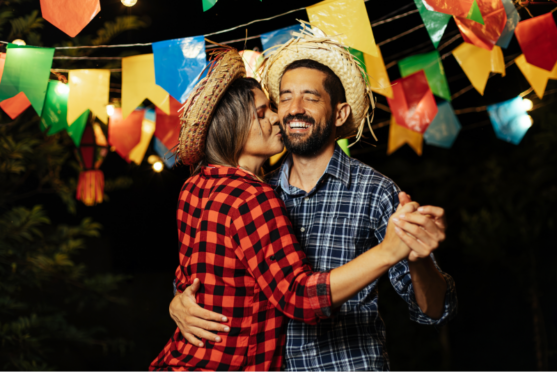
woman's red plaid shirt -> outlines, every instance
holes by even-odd
[[[202,168],[201,173],[186,180],[180,195],[177,216],[180,243],[180,264],[176,272],[177,289],[181,292],[198,277],[202,286],[197,294],[197,301],[202,307],[227,316],[230,333],[218,332],[223,341],[216,343],[206,341],[204,347],[198,347],[187,342],[178,329],[149,368],[153,370],[185,369],[224,370],[281,370],[287,317],[312,324],[331,315],[329,273],[314,273],[308,264],[305,255],[295,237],[284,204],[271,187],[238,168],[216,166]]]

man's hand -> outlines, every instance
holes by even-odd
[[[395,219],[397,219],[403,214],[410,214],[418,210],[419,204],[415,202],[407,201],[404,205],[400,203],[395,212],[390,218],[388,223],[387,228],[383,242],[380,244],[381,250],[387,254],[390,265],[393,265],[410,254],[411,250],[407,244],[403,240],[399,238],[396,228]]]
[[[222,338],[208,331],[213,331],[230,332],[229,327],[217,322],[226,322],[229,320],[220,314],[201,308],[196,302],[195,295],[200,287],[200,281],[196,277],[193,284],[187,288],[183,293],[177,293],[171,302],[169,308],[170,315],[176,323],[185,339],[189,342],[202,348],[204,343],[196,337],[216,342],[220,342]]]

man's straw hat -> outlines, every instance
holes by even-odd
[[[268,53],[267,58],[262,68],[262,86],[269,94],[270,99],[278,104],[279,100],[280,82],[286,68],[292,63],[299,60],[308,59],[318,62],[330,68],[340,80],[344,88],[347,102],[351,107],[351,114],[349,118],[341,127],[337,128],[337,138],[350,138],[355,136],[357,141],[361,138],[366,118],[371,132],[375,138],[371,127],[369,115],[373,115],[374,103],[368,78],[362,66],[363,62],[355,60],[347,47],[327,36],[320,30],[313,26],[309,28],[305,25],[299,33],[294,33],[295,38],[292,39]]]
[[[177,153],[184,165],[195,165],[203,158],[205,151],[205,146],[208,129],[216,107],[232,82],[246,75],[245,67],[242,58],[235,49],[227,47],[214,52],[207,76],[196,85],[182,109],[181,119],[181,128]]]

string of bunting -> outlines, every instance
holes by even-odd
[[[391,113],[391,120],[376,124],[374,128],[389,126],[388,155],[407,143],[420,156],[423,150],[423,143],[446,148],[451,147],[461,129],[457,115],[486,110],[497,137],[513,144],[519,144],[532,122],[524,96],[532,92],[542,99],[549,79],[557,79],[557,26],[551,13],[521,21],[512,0],[417,0],[399,9],[399,13],[415,3],[416,9],[397,14],[390,13],[371,24],[363,0],[327,0],[316,4],[209,34],[150,43],[44,48],[7,43],[6,53],[0,53],[0,106],[13,120],[31,105],[40,118],[41,128],[49,135],[66,130],[76,145],[84,172],[79,180],[77,197],[89,205],[102,202],[102,172],[98,169],[110,147],[128,162],[141,163],[151,143],[159,157],[170,168],[175,160],[165,158],[165,154],[178,143],[179,127],[178,110],[204,72],[207,62],[205,37],[223,33],[306,9],[310,23],[347,46],[364,69],[375,93],[385,96],[389,105],[376,104],[379,108]],[[506,75],[506,68],[515,63],[531,86],[531,90],[510,100],[477,108],[454,110],[450,101],[473,89],[483,96],[488,79],[495,74]],[[44,18],[71,36],[75,36],[99,12],[98,0],[83,0],[84,8],[74,9],[71,1],[40,1]],[[264,53],[246,50],[242,52],[248,75],[259,78],[257,72],[267,50],[290,39],[302,26],[294,25],[247,38],[260,38]],[[435,50],[395,60],[401,56],[428,46],[423,43],[391,57],[393,61],[385,65],[380,47],[422,28],[426,29]],[[68,49],[130,47],[150,46],[153,53],[127,57],[89,57],[55,56],[54,51]],[[417,13],[424,23],[378,43],[374,41],[373,28]],[[100,60],[121,60],[122,69],[52,69],[53,59]],[[442,61],[452,55],[470,82],[469,86],[451,95]],[[122,78],[120,107],[109,102],[109,92],[120,90],[111,88],[110,73],[121,70]],[[514,34],[523,52],[506,63],[503,52],[508,46]],[[459,32],[439,47],[440,41],[451,17],[456,21]],[[401,78],[391,81],[386,70],[397,65]],[[460,40],[464,41],[452,50],[441,55],[439,51]],[[153,110],[139,107],[146,98],[153,104]],[[349,154],[348,140],[338,143]],[[99,123],[108,124],[108,139]],[[59,72],[68,72],[67,84],[63,80]],[[50,80],[50,72],[60,75],[58,80]],[[245,42],[245,38],[223,43]],[[270,163],[277,162],[280,156],[274,156]]]

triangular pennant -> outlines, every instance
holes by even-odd
[[[444,148],[451,148],[461,129],[461,125],[450,103],[446,101],[438,104],[438,112],[431,124],[429,126],[423,137],[426,143],[430,145],[433,145]]]
[[[505,10],[507,17],[507,21],[502,33],[496,45],[500,46],[505,49],[507,48],[514,34],[514,31],[520,20],[520,16],[512,0],[502,0]]]
[[[88,25],[101,9],[99,0],[40,0],[42,16],[43,18],[68,35],[73,38],[82,31],[83,28]]]
[[[204,12],[210,9],[215,5],[218,0],[202,0],[203,10]]]
[[[490,51],[499,39],[506,25],[507,18],[504,6],[500,0],[490,1],[492,0],[473,0],[477,2],[481,15],[486,22],[482,24],[464,17],[455,17],[456,23],[465,42],[467,42]]]
[[[420,15],[425,26],[427,30],[431,40],[435,48],[437,48],[440,41],[448,24],[449,20],[451,19],[451,15],[429,10],[426,7],[422,0],[414,0],[417,7]]]
[[[365,4],[363,0],[326,0],[306,8],[310,22],[330,37],[345,45],[376,57],[378,56],[377,48],[370,23],[369,18]]]
[[[398,62],[400,71],[402,78],[420,70],[424,70],[429,85],[433,93],[439,97],[443,98],[450,101],[451,95],[443,66],[440,59],[439,52],[435,50],[431,52],[408,57]]]
[[[372,91],[387,97],[391,98],[393,97],[393,93],[390,80],[385,66],[381,52],[379,47],[377,47],[378,56],[376,57],[370,55],[362,52],[364,61],[365,69],[368,76],[369,81]]]
[[[523,54],[515,59],[515,62],[523,74],[527,81],[528,81],[538,97],[542,99],[544,95],[548,79],[557,79],[557,62],[551,72],[528,63],[524,55]]]
[[[474,0],[421,0],[425,6],[428,10],[438,12],[455,16],[466,17],[469,13],[472,6]]]
[[[341,139],[337,141],[337,143],[339,146],[347,156],[350,156],[349,143],[348,139]]]
[[[259,81],[262,80],[258,71],[260,66],[264,59],[263,54],[261,53],[250,50],[244,50],[239,52],[240,57],[241,56],[245,66],[246,72],[246,77],[250,77],[254,78]]]
[[[40,123],[43,130],[48,129],[47,135],[52,135],[68,128],[67,119],[67,103],[69,91],[69,86],[57,80],[51,80],[48,85],[47,92],[45,99],[45,103]]]
[[[405,144],[407,144],[420,156],[422,155],[423,145],[423,136],[422,134],[408,129],[402,126],[398,125],[394,116],[391,116],[391,120],[389,132],[388,145],[387,154],[390,155],[398,149]]]
[[[82,137],[85,128],[89,119],[90,111],[86,109],[67,129],[68,134],[73,141],[76,147],[79,147]]]
[[[142,122],[145,114],[145,110],[136,110],[129,115],[125,120],[122,119],[121,108],[116,108],[110,117],[110,121],[108,127],[108,139],[109,143],[121,157],[129,163],[131,161],[128,156],[131,150],[140,142],[141,136]]]
[[[155,131],[155,119],[156,115],[154,110],[146,110],[144,117],[142,121],[141,130],[140,140],[138,144],[131,150],[128,156],[129,159],[138,165],[141,164],[152,138]]]
[[[557,27],[552,12],[519,22],[515,30],[515,34],[525,57],[528,63],[546,70],[551,71],[557,62]]]
[[[286,147],[284,147],[281,153],[276,154],[270,157],[269,161],[271,166],[275,165],[284,155],[287,151]]]
[[[476,46],[465,42],[452,51],[455,58],[467,76],[474,88],[482,95],[484,92],[490,72],[496,72],[505,75],[505,66],[502,51],[499,46],[494,46],[491,51]]]
[[[292,38],[295,32],[299,32],[302,28],[301,23],[296,25],[287,27],[263,34],[260,37],[264,52],[265,51],[275,46],[280,45],[285,43]]]
[[[6,99],[0,103],[0,108],[13,120],[14,120],[29,107],[31,106],[31,102],[26,97],[25,93],[21,92],[15,96],[11,98]]]
[[[164,112],[169,115],[169,95],[164,89],[157,85],[155,81],[154,58],[154,54],[147,54],[130,57],[122,58],[122,115],[124,119],[142,103],[145,99],[149,100]]]
[[[521,97],[517,97],[507,101],[487,106],[487,110],[496,135],[499,139],[518,145],[532,124],[532,120],[525,110]]]
[[[181,103],[176,100],[172,97],[170,97],[170,114],[167,115],[157,108],[156,111],[156,127],[154,135],[156,137],[161,141],[166,148],[173,149],[178,143],[181,124],[178,110],[182,107]]]
[[[39,116],[41,115],[50,74],[54,52],[54,48],[42,48],[9,44],[7,50],[0,88],[0,102],[23,92]]]
[[[86,110],[90,110],[99,120],[106,124],[108,121],[108,116],[106,108],[109,102],[110,78],[110,70],[94,69],[86,69],[82,70],[73,70],[69,72],[69,86],[70,90],[68,98],[67,117],[67,123],[73,123]]]
[[[169,151],[169,150],[159,139],[155,137],[153,140],[153,149],[162,160],[167,167],[168,168],[172,168],[175,164],[175,155]]]
[[[470,20],[474,21],[482,25],[485,25],[485,23],[482,16],[478,5],[476,1],[477,0],[474,0],[469,12],[466,18]]]

